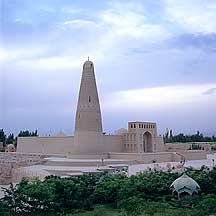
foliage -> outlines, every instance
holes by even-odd
[[[2,128],[1,130],[0,128],[0,142],[4,142],[3,143],[5,147],[5,144],[15,144],[16,147],[17,144],[17,137],[15,137],[13,133],[11,133],[7,136]],[[20,131],[18,135],[18,137],[25,137],[34,136],[38,136],[38,134],[37,130],[36,130],[32,132],[31,132],[27,130],[23,131]]]
[[[203,215],[215,213],[216,193],[216,167],[211,170],[204,166],[199,170],[195,170],[191,168],[187,169],[187,174],[197,181],[201,188],[200,196],[195,198],[193,204],[197,210],[188,209],[178,207],[177,198],[172,196],[169,188],[171,184],[180,174],[171,172],[155,171],[146,171],[137,175],[129,177],[121,174],[107,174],[103,173],[83,175],[81,176],[62,179],[58,177],[49,176],[43,182],[38,179],[31,181],[24,179],[16,186],[11,185],[9,189],[4,189],[5,193],[5,197],[0,201],[1,215],[4,211],[6,216],[9,212],[13,215],[25,214],[38,215],[45,215],[57,213],[65,215],[70,214],[79,214],[76,212],[81,210],[87,214],[81,213],[79,215],[110,215],[103,209],[96,209],[92,211],[96,205],[109,205],[115,208],[121,209],[121,214],[132,215],[163,215],[162,213],[166,212],[166,215],[181,215],[181,213],[187,215]],[[114,214],[119,214],[115,212]]]
[[[6,135],[3,129],[0,129],[0,142],[1,142],[5,143],[6,139]]]
[[[215,213],[216,213],[216,195],[214,194],[210,194],[206,196],[198,203],[198,205],[199,209],[203,209],[206,214]]]
[[[25,137],[38,136],[38,134],[37,130],[33,131],[34,132],[30,132],[27,130],[23,131],[20,131],[18,135],[18,137]]]
[[[176,134],[178,135],[173,135],[173,134],[172,130],[169,131],[167,131],[163,137],[165,143],[174,143],[178,142],[182,143],[193,142],[216,142],[216,137],[214,136],[210,137],[206,137],[201,133],[198,130],[196,134],[188,135],[186,135],[182,133]]]
[[[13,144],[15,140],[14,138],[14,134],[12,132],[11,135],[10,133],[6,139],[6,144]]]
[[[127,177],[124,175],[107,175],[105,176],[99,180],[96,186],[93,197],[94,197],[94,201],[95,203],[104,204],[111,204],[116,205],[117,201],[117,195],[118,193],[125,184],[127,184]]]
[[[133,196],[128,198],[123,199],[118,203],[118,207],[122,209],[126,212],[127,215],[134,216],[140,215],[144,210],[144,205],[142,204],[146,201],[142,198],[136,197],[137,196]]]

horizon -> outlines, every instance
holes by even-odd
[[[127,128],[127,121],[148,121],[157,122],[158,134],[164,134],[167,128],[172,129],[174,134],[182,133],[187,134],[193,134],[199,131],[205,135],[216,135],[216,71],[216,23],[216,3],[211,1],[185,1],[162,0],[155,2],[147,0],[125,1],[92,1],[90,6],[85,0],[71,2],[67,0],[28,1],[2,0],[0,4],[1,13],[0,20],[0,127],[7,133],[17,134],[21,130],[38,130],[39,134],[44,135],[54,134],[62,131],[68,135],[73,134],[75,121],[76,106],[83,62],[89,58],[94,64],[102,115],[103,129],[108,134],[120,128]]]

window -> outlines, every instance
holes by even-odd
[[[133,128],[133,125],[131,123],[131,128]]]
[[[134,124],[134,128],[136,128],[136,124]]]
[[[91,97],[89,95],[89,99],[88,100],[90,104],[91,101]]]

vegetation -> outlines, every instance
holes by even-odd
[[[16,146],[17,142],[17,137],[15,137],[13,133],[11,133],[7,136],[2,128],[1,130],[0,128],[0,142],[3,142],[4,146],[7,144],[15,144]],[[18,135],[18,137],[25,137],[34,136],[38,136],[38,134],[37,130],[33,131],[34,132],[30,132],[27,130],[23,131],[20,131]]]
[[[3,129],[0,129],[0,142],[1,142],[5,143],[6,139],[6,134],[5,134]]]
[[[174,143],[178,142],[182,143],[191,142],[216,142],[216,138],[215,136],[209,137],[205,136],[201,133],[198,130],[196,134],[188,135],[186,135],[182,133],[175,135],[174,136],[172,130],[168,130],[163,137],[165,143]]]
[[[61,179],[57,177],[51,176],[42,181],[38,179],[31,181],[24,179],[16,186],[11,185],[9,189],[4,189],[5,197],[0,200],[0,215],[67,215],[86,216],[92,215],[96,216],[121,215],[182,215],[207,215],[211,213],[216,213],[216,168],[209,170],[206,166],[199,170],[195,170],[191,168],[187,170],[187,174],[197,181],[202,190],[199,196],[193,198],[193,203],[194,209],[190,206],[180,208],[178,203],[177,196],[172,196],[169,186],[179,175],[178,173],[157,171],[156,170],[146,171],[135,176],[128,177],[122,174],[107,174],[103,173],[83,175],[83,176]]]

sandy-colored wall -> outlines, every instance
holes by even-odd
[[[155,138],[155,149],[154,147],[155,152],[164,152],[165,151],[164,140],[163,142],[163,137],[159,136],[158,136],[156,137]]]
[[[123,152],[123,136],[119,135],[105,135],[103,136],[104,138],[104,151],[102,152]]]
[[[205,151],[210,152],[211,150],[211,146],[212,144],[216,144],[216,143],[212,142],[213,143],[209,142],[192,142],[190,143],[166,143],[165,146],[165,150],[168,151],[172,152],[173,151],[183,151],[191,149],[193,144],[198,145],[203,149],[203,147]]]
[[[103,136],[105,136],[101,133],[91,132],[76,132],[74,138],[75,152],[79,154],[93,153],[97,154],[103,152],[104,148],[103,141]]]
[[[206,151],[198,150],[192,150],[188,151],[182,151],[180,154],[184,156],[186,160],[198,160],[207,159],[207,155]],[[179,161],[183,159],[181,156],[174,153],[173,154],[173,161]]]
[[[143,163],[161,162],[173,161],[172,160],[172,154],[174,153],[168,152],[162,152],[158,153],[110,153],[110,158],[113,159],[120,159],[131,160],[135,160],[139,161]]]
[[[121,152],[123,151],[122,140],[122,136],[118,135],[103,135],[102,133],[86,132],[76,132],[75,135],[74,144],[75,142],[75,148],[77,152],[82,154],[89,153],[99,154],[101,153],[113,151],[114,152]]]
[[[178,162],[182,160],[181,156],[178,155],[174,152],[159,152],[157,153],[110,153],[110,157],[111,159],[115,159],[136,160],[140,162],[141,163],[150,163],[157,162],[155,163],[166,162]],[[197,160],[206,159],[207,157],[206,151],[194,150],[190,150],[192,151],[187,151],[181,152],[182,156],[183,154],[185,158],[187,160]]]
[[[17,152],[32,153],[52,154],[67,154],[68,152],[72,152],[74,149],[74,137],[72,136],[69,136],[65,137],[18,137],[17,150]]]
[[[94,154],[113,151],[114,152],[123,152],[122,145],[122,136],[116,135],[105,135],[98,133],[85,132],[83,133],[76,133],[75,138],[71,136],[63,137],[19,137],[18,139],[17,152],[33,153],[52,154],[74,154],[79,153],[83,154],[88,153],[96,153]]]

